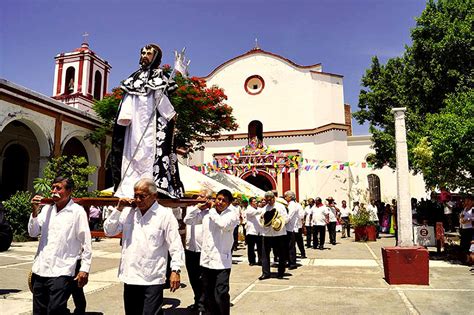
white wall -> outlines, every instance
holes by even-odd
[[[276,57],[262,53],[244,56],[224,66],[211,76],[207,82],[209,87],[215,84],[224,89],[225,93],[228,97],[227,103],[234,109],[234,114],[239,125],[238,133],[247,133],[249,123],[253,120],[260,120],[263,124],[264,131],[296,130],[315,128],[333,122],[344,123],[344,109],[342,79],[321,74],[311,74],[309,70],[298,68]],[[255,95],[251,95],[246,92],[244,86],[246,79],[253,75],[260,75],[266,83],[262,93]]]

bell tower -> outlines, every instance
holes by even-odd
[[[52,97],[70,106],[83,111],[93,113],[92,106],[95,100],[99,100],[103,98],[107,91],[108,81],[111,65],[106,61],[97,55],[90,49],[87,40],[88,33],[84,33],[82,46],[71,52],[63,53],[58,54],[55,58],[55,71],[53,93]]]

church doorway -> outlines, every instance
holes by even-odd
[[[243,179],[253,185],[265,191],[275,190],[276,188],[276,183],[274,179],[268,174],[264,172],[260,171],[259,172],[255,177],[251,172],[242,175],[242,179]]]
[[[35,135],[30,127],[21,121],[16,120],[9,123],[0,133],[0,200],[6,200],[17,191],[33,191],[33,181],[39,174],[40,149],[38,141]]]
[[[27,191],[29,168],[29,163],[30,159],[27,150],[22,145],[16,144],[11,144],[5,151],[3,156],[2,175],[2,199],[6,199],[18,191]]]

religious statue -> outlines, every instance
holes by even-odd
[[[172,77],[168,77],[159,66],[161,62],[162,52],[159,46],[155,44],[149,44],[141,49],[140,68],[121,83],[121,87],[125,93],[119,108],[115,123],[112,142],[111,163],[112,174],[114,182],[115,196],[132,198],[134,193],[133,185],[141,178],[152,178],[158,186],[160,197],[180,198],[184,196],[184,187],[179,177],[178,164],[174,139],[174,130],[176,113],[167,96],[178,87]],[[177,55],[179,61],[183,61],[183,55]]]

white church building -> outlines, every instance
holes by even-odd
[[[213,169],[229,171],[266,190],[277,190],[280,196],[287,190],[295,191],[299,200],[318,196],[324,198],[331,196],[338,200],[367,202],[372,198],[387,202],[396,197],[396,175],[393,169],[386,167],[376,170],[366,163],[367,156],[373,152],[370,135],[352,136],[350,105],[344,104],[343,75],[324,72],[321,64],[299,65],[285,57],[256,48],[223,63],[204,78],[209,86],[216,85],[224,89],[239,127],[237,131],[223,134],[218,138],[207,139],[204,151],[196,152],[188,161],[188,165],[208,165],[205,170]],[[420,198],[426,195],[422,175],[410,177],[410,191],[412,196]],[[264,145],[264,149],[252,149]]]

